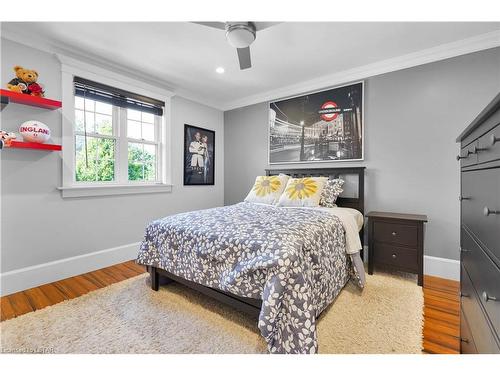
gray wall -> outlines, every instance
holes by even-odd
[[[128,244],[141,240],[145,226],[150,220],[178,212],[223,205],[224,183],[223,112],[179,97],[173,97],[172,102],[172,172],[173,192],[169,193],[70,199],[62,199],[56,188],[62,184],[62,162],[60,153],[29,150],[0,150],[1,182],[1,271],[4,272]],[[205,127],[216,131],[215,186],[204,187],[198,186],[184,187],[182,178],[183,138],[184,123]],[[61,98],[61,66],[53,55],[1,38],[1,84],[3,88],[13,76],[12,66],[18,65],[39,70],[40,82],[45,85],[47,97],[57,99]],[[10,103],[1,114],[1,129],[16,132],[21,122],[36,118],[51,127],[53,143],[61,143],[61,111],[49,111]]]
[[[366,166],[366,210],[377,210],[427,214],[429,218],[426,234],[425,255],[454,259],[459,259],[459,170],[455,157],[460,150],[454,139],[500,90],[500,47],[370,78],[365,80],[365,162],[359,163],[288,164],[289,167]],[[225,140],[225,204],[231,204],[242,200],[248,192],[256,175],[262,174],[267,166],[268,104],[263,103],[224,112]]]

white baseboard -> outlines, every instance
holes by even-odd
[[[0,295],[2,296],[66,278],[109,266],[136,258],[141,243],[137,242],[112,248],[46,263],[23,268],[10,271],[0,274]]]
[[[429,256],[425,255],[424,258],[424,275],[436,276],[437,277],[454,280],[460,280],[460,263],[458,260]]]

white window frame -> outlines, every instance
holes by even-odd
[[[110,195],[172,192],[171,173],[171,97],[175,94],[168,90],[162,89],[123,75],[61,55],[57,55],[62,67],[62,157],[63,161],[62,176],[62,186],[58,188],[62,193],[63,198]],[[116,142],[115,157],[122,159],[115,163],[115,181],[98,182],[76,182],[75,177],[75,135],[74,80],[76,76],[159,100],[165,103],[163,116],[160,123],[156,124],[155,131],[159,131],[159,142],[157,158],[157,181],[153,182],[143,181],[128,181],[128,172],[120,170],[120,166],[128,156],[128,151],[118,149],[119,145],[128,144],[128,140],[126,136],[126,126],[118,127],[120,134],[116,134],[117,137],[124,137],[127,142]],[[126,109],[117,108],[121,115],[126,115]],[[141,144],[146,142],[140,139]]]

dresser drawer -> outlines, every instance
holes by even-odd
[[[464,267],[461,267],[461,304],[464,316],[467,320],[474,343],[479,353],[500,353],[499,345],[495,336],[490,327],[482,310],[479,302],[469,277]]]
[[[398,245],[402,245],[415,248],[418,243],[418,229],[415,224],[391,223],[392,222],[375,221],[374,224],[374,237],[375,241],[385,242]]]
[[[497,264],[500,264],[500,214],[492,214],[491,210],[500,211],[500,167],[493,169],[488,169],[462,172],[462,200],[461,205],[462,217],[462,221],[476,236],[481,242],[493,255]],[[489,214],[484,210],[490,210]]]
[[[479,138],[478,147],[478,163],[483,163],[500,159],[500,125],[497,126],[481,137]]]
[[[418,255],[417,250],[383,243],[374,243],[374,260],[376,264],[383,264],[393,266],[405,270],[409,272],[418,272]]]
[[[465,314],[461,310],[460,323],[460,352],[463,354],[477,354],[477,349],[474,342]]]
[[[496,332],[500,333],[500,270],[491,260],[471,237],[464,228],[462,230],[462,261],[468,273],[479,298]],[[494,298],[498,299],[495,302]]]
[[[473,165],[477,164],[477,149],[478,141],[476,140],[470,144],[460,150],[459,158],[461,167],[464,167]]]

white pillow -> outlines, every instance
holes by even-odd
[[[315,207],[319,206],[322,191],[328,179],[327,177],[306,177],[304,178],[290,178],[283,193],[279,199],[278,206],[299,207]]]
[[[255,203],[276,204],[278,201],[286,186],[290,176],[280,174],[279,176],[257,176],[254,184],[244,201],[247,202]]]

